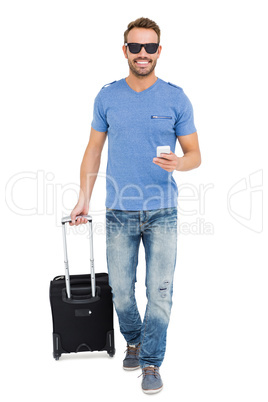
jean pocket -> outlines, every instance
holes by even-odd
[[[169,207],[171,208],[167,208],[168,213],[171,214],[177,214],[177,207]]]
[[[110,225],[109,226],[113,225],[113,226],[117,225],[124,226],[124,223],[123,223],[118,215],[118,214],[115,213],[116,210],[113,210],[111,209],[106,211],[106,224]]]

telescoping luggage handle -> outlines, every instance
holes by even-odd
[[[67,297],[69,300],[71,297],[70,279],[69,270],[69,266],[67,252],[66,229],[65,225],[73,220],[70,218],[72,217],[68,216],[67,217],[63,217],[61,221],[62,223],[63,242],[64,256],[65,277]],[[91,216],[87,215],[79,215],[81,216],[77,216],[75,220],[77,220],[77,218],[82,218],[80,217],[86,218],[89,224],[89,231],[90,251],[90,263],[91,283],[92,297],[95,297],[95,274],[94,265],[93,242],[93,237],[92,220]]]

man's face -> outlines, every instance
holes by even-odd
[[[157,52],[153,54],[148,54],[145,50],[143,46],[141,50],[138,54],[132,54],[127,46],[123,46],[123,51],[125,56],[128,60],[129,67],[132,72],[135,76],[140,78],[145,77],[149,75],[154,71],[156,64],[161,52],[161,46],[159,46]],[[156,33],[153,29],[139,28],[133,28],[129,33],[127,39],[128,43],[138,43],[142,44],[153,43],[158,43],[158,37]]]

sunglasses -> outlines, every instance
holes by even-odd
[[[152,54],[156,53],[159,46],[159,44],[157,43],[140,44],[138,43],[125,43],[125,46],[128,46],[130,52],[134,54],[138,54],[141,50],[143,46],[145,50],[148,54]]]

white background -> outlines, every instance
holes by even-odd
[[[174,301],[168,336],[166,357],[161,369],[165,389],[154,398],[161,400],[198,401],[267,401],[268,328],[267,323],[267,225],[266,218],[267,136],[267,23],[265,1],[153,1],[45,1],[1,1],[0,13],[1,61],[1,227],[2,262],[1,277],[1,364],[4,374],[2,390],[6,401],[23,400],[33,401],[62,400],[66,401],[116,398],[132,401],[147,397],[140,389],[139,371],[128,373],[122,370],[125,345],[115,316],[116,355],[112,360],[104,353],[88,353],[65,355],[57,362],[52,358],[52,324],[48,293],[50,280],[64,271],[60,218],[70,213],[77,200],[81,159],[89,138],[94,98],[103,84],[128,76],[128,67],[122,53],[123,33],[130,21],[142,16],[155,20],[161,27],[163,50],[156,69],[157,76],[182,87],[193,104],[202,155],[202,166],[190,172],[175,172],[174,177],[180,189],[178,255],[174,289]],[[103,151],[99,177],[94,188],[90,212],[95,226],[94,237],[95,267],[97,272],[106,271],[105,236],[105,175],[107,156],[107,141]],[[88,242],[84,228],[68,235],[70,273],[88,273]],[[139,258],[137,296],[142,315],[146,305],[144,279],[144,252],[142,244]],[[181,153],[178,142],[176,153]]]

